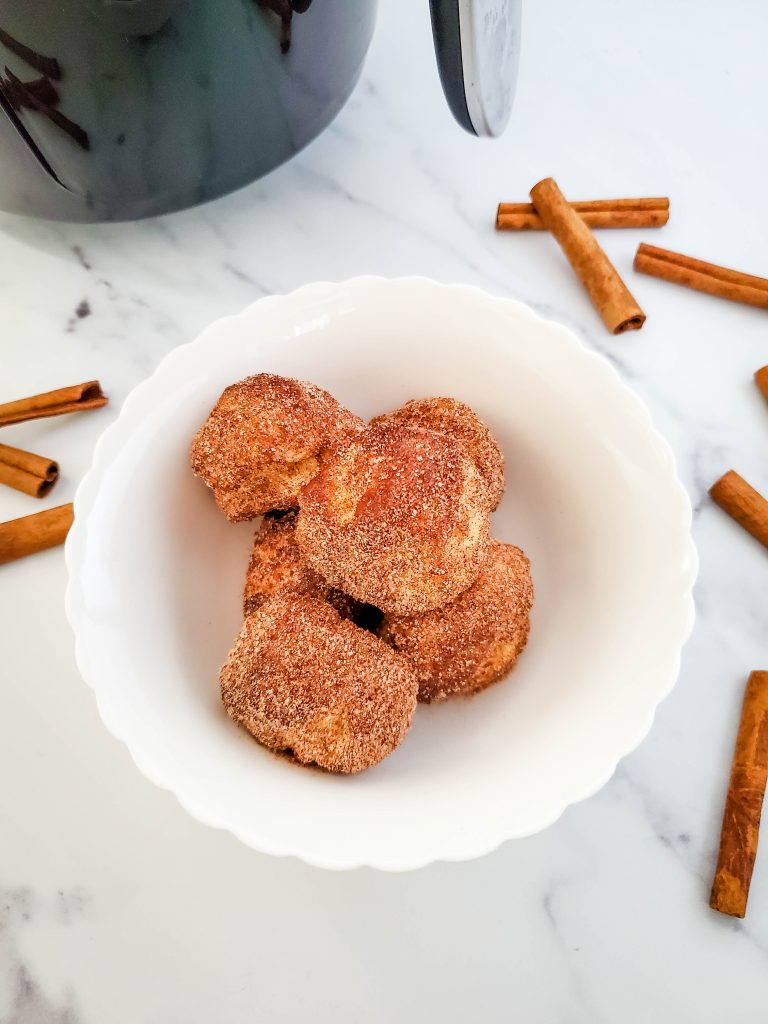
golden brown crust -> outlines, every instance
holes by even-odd
[[[296,512],[288,512],[278,518],[266,517],[256,532],[246,575],[243,599],[244,616],[249,615],[267,599],[278,594],[300,594],[326,601],[334,607],[342,617],[355,621],[364,614],[357,601],[332,587],[308,565],[295,539]]]
[[[330,589],[327,583],[307,565],[295,540],[295,514],[290,513],[278,519],[266,518],[256,533],[247,571],[243,599],[243,609],[246,616],[271,596],[280,593],[303,594],[325,600]]]
[[[449,602],[475,581],[484,560],[489,538],[489,496],[478,469],[457,440],[425,429],[384,423],[368,427],[323,466],[319,473],[301,492],[296,536],[309,564],[332,585],[383,610],[404,614],[429,610]]]
[[[218,505],[231,521],[244,521],[271,510],[296,508],[299,489],[313,477],[324,460],[349,441],[363,426],[362,421],[342,406],[327,392],[312,384],[270,374],[257,374],[226,388],[193,441],[190,454],[192,468],[213,491]]]
[[[222,699],[229,715],[268,748],[278,751],[290,750],[297,760],[336,772],[358,772],[375,764],[395,750],[408,730],[416,704],[417,682],[407,663],[378,638],[344,620],[326,603],[307,596],[278,595],[264,602],[252,615],[248,616],[220,675]]]
[[[529,614],[533,601],[533,590],[528,559],[519,548],[493,540],[487,560],[476,582],[446,607],[420,615],[404,616],[385,615],[381,636],[411,664],[419,682],[419,701],[426,702],[437,701],[453,695],[469,695],[479,691],[508,674],[527,641],[529,628]]]
[[[396,423],[424,428],[452,436],[462,444],[470,458],[474,461],[488,488],[492,511],[497,508],[502,498],[505,486],[504,473],[504,457],[498,444],[491,432],[468,405],[450,397],[432,397],[407,401],[402,407],[373,419],[370,424]]]

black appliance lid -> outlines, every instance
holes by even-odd
[[[502,133],[509,119],[513,101],[519,53],[521,0],[430,0],[433,33],[441,83],[451,111],[461,126],[471,133],[480,136],[497,136]]]

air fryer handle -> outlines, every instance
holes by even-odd
[[[439,73],[444,94],[454,118],[467,131],[477,136],[496,137],[504,131],[511,111],[518,68],[522,0],[430,0],[431,18]]]

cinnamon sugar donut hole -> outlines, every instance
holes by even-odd
[[[459,442],[449,436],[414,427],[383,423],[370,426],[323,466],[318,475],[301,491],[296,537],[310,565],[333,586],[385,611],[402,614],[426,611],[448,603],[474,582],[482,566],[489,540],[489,495],[480,473]]]
[[[270,374],[257,374],[226,388],[193,441],[190,456],[193,471],[212,489],[217,503],[226,516],[233,522],[248,520],[273,509],[296,508],[299,489],[315,475],[323,461],[362,429],[363,422],[342,406],[327,392],[312,384]]]
[[[295,540],[295,513],[288,513],[278,518],[266,517],[255,535],[247,571],[243,597],[243,610],[246,617],[262,603],[276,594],[286,593],[303,594],[325,600],[330,589],[327,583],[307,565]]]
[[[221,695],[228,714],[267,748],[291,753],[300,763],[313,764],[333,772],[359,772],[379,762],[397,747],[408,731],[416,704],[417,682],[407,663],[379,639],[344,620],[326,603],[307,596],[279,595],[266,600],[246,621],[220,674]]]
[[[450,397],[433,397],[408,401],[402,407],[373,419],[371,424],[396,423],[424,428],[452,436],[462,444],[470,458],[474,461],[488,488],[492,511],[497,508],[502,498],[505,486],[504,473],[504,458],[498,443],[490,431],[468,405]]]
[[[349,596],[333,588],[308,565],[295,539],[296,512],[289,512],[266,517],[255,535],[247,571],[243,597],[244,616],[249,615],[267,599],[277,594],[301,594],[329,602],[341,616],[361,624],[367,613],[365,608]]]
[[[527,642],[529,627],[529,614],[533,601],[533,590],[528,559],[519,548],[493,540],[488,557],[475,583],[444,608],[421,615],[405,616],[385,615],[381,637],[410,663],[419,681],[419,700],[427,703],[455,695],[474,694],[507,675]]]

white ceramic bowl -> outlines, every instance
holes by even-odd
[[[509,838],[531,834],[553,822],[567,805],[593,794],[650,729],[655,707],[675,683],[682,646],[692,626],[696,555],[690,536],[691,504],[676,477],[670,448],[652,428],[648,413],[605,360],[589,351],[565,328],[537,317],[525,306],[463,286],[444,286],[427,280],[359,278],[341,284],[315,283],[289,295],[261,299],[240,314],[214,323],[193,343],[175,350],[128,398],[117,421],[104,434],[75,500],[75,524],[67,541],[68,614],[76,635],[77,660],[109,731],[125,742],[142,773],[176,795],[188,812],[209,825],[225,828],[259,851],[293,855],[326,868],[374,867],[395,870],[484,854]],[[507,459],[507,494],[494,519],[495,536],[522,546],[530,557],[536,593],[530,641],[512,677],[473,699],[420,708],[404,744],[381,765],[354,777],[340,777],[300,768],[265,751],[227,718],[220,704],[217,672],[241,624],[241,588],[254,525],[229,525],[188,465],[188,443],[225,385],[261,370],[315,381],[364,418],[394,407],[413,396],[452,395],[469,403],[496,433]]]

